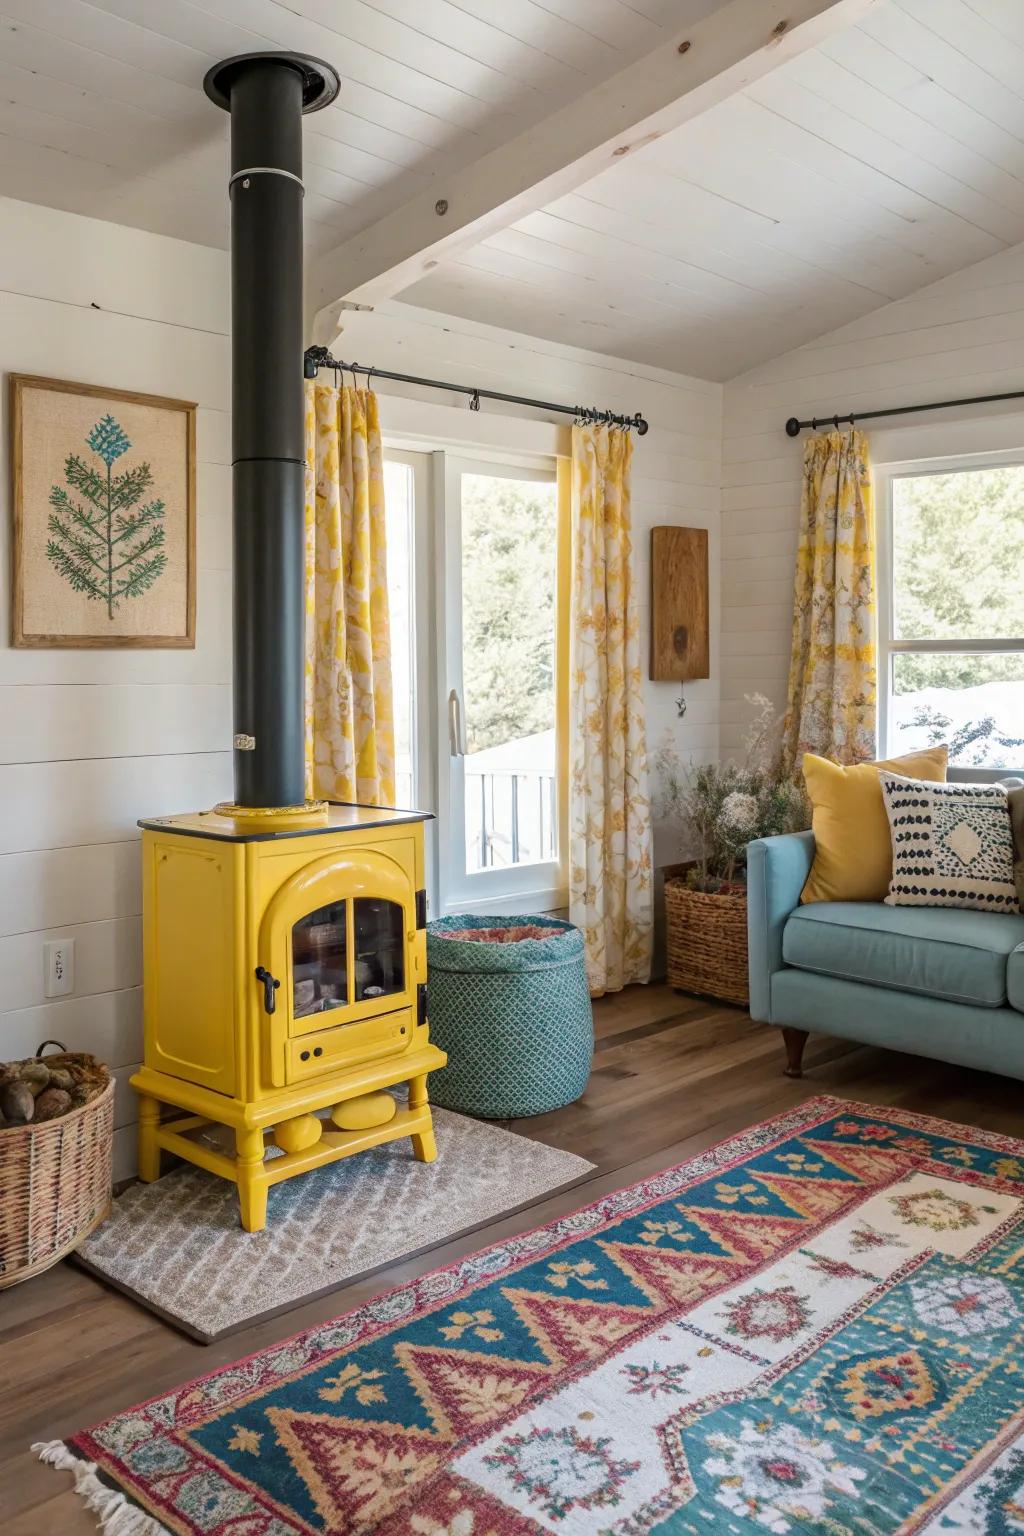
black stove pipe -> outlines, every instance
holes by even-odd
[[[304,504],[302,114],[327,105],[338,92],[338,77],[330,66],[314,59],[284,53],[256,53],[227,60],[210,70],[203,84],[209,97],[231,114],[232,385],[234,673],[234,801],[242,807],[289,807],[304,802]]]

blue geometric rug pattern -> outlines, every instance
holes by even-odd
[[[369,1302],[365,1307],[40,1451],[45,1458],[107,1488],[127,1535],[167,1531],[196,1536],[324,1536],[376,1532],[389,1536],[647,1536],[765,1536],[1011,1535],[1024,1529],[1024,1143],[898,1111],[820,1097],[710,1149],[689,1162]]]

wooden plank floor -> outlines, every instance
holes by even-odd
[[[632,989],[596,1004],[597,1051],[590,1086],[580,1102],[555,1113],[514,1124],[518,1132],[578,1153],[597,1165],[589,1182],[416,1258],[208,1347],[191,1342],[136,1305],[66,1264],[0,1295],[0,1528],[5,1536],[85,1536],[97,1526],[68,1488],[70,1477],[39,1464],[26,1449],[32,1441],[58,1438],[359,1304],[369,1296],[693,1155],[711,1143],[818,1093],[895,1105],[1024,1137],[1024,1096],[1017,1081],[821,1038],[810,1042],[803,1081],[784,1078],[778,1031],[755,1023],[740,1011],[680,997],[664,986]]]

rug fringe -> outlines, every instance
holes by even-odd
[[[103,1536],[171,1536],[166,1527],[129,1502],[123,1493],[106,1485],[100,1480],[96,1465],[83,1459],[68,1449],[62,1440],[33,1444],[31,1448],[40,1460],[60,1470],[70,1471],[74,1478],[75,1492],[84,1499],[87,1508],[98,1516]]]

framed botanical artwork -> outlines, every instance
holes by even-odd
[[[12,643],[15,647],[192,648],[195,643],[195,403],[26,375],[10,376],[10,412],[13,528],[12,555]]]

